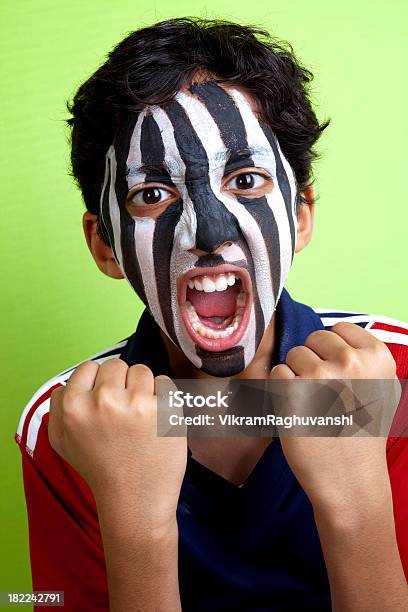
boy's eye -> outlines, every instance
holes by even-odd
[[[249,173],[245,172],[237,175],[232,178],[227,184],[228,188],[234,190],[244,190],[258,188],[263,186],[267,180],[265,176],[253,172]]]
[[[147,187],[149,188],[144,188],[134,193],[130,201],[135,204],[142,205],[152,205],[163,202],[174,195],[164,188],[152,187]]]

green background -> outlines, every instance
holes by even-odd
[[[31,588],[28,555],[27,524],[21,479],[19,451],[12,439],[21,411],[37,387],[58,372],[129,335],[134,329],[141,308],[127,283],[103,277],[90,258],[81,230],[82,201],[69,175],[65,101],[98,66],[106,54],[127,32],[169,17],[197,15],[262,25],[279,37],[290,41],[301,60],[316,74],[312,93],[320,118],[330,116],[333,122],[320,144],[321,159],[315,169],[318,200],[314,240],[306,250],[297,256],[288,286],[294,297],[311,305],[382,314],[408,320],[407,263],[406,162],[408,90],[407,82],[408,6],[407,1],[345,0],[336,3],[325,0],[260,0],[253,2],[218,0],[195,4],[179,0],[170,7],[164,0],[69,0],[2,0],[0,12],[1,34],[1,248],[1,403],[0,590],[24,590]]]

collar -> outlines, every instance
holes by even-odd
[[[324,329],[321,319],[312,308],[292,299],[286,289],[283,289],[276,308],[276,319],[277,341],[275,352],[275,363],[285,363],[286,355],[291,348],[304,344],[309,334],[318,329]],[[119,357],[130,366],[139,363],[147,365],[152,371],[155,376],[162,374],[172,377],[168,356],[157,325],[149,311],[145,309],[141,316],[135,332],[129,338]]]

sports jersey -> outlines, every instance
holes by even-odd
[[[177,512],[179,531],[179,579],[183,611],[230,611],[255,612],[300,610],[317,612],[330,610],[330,594],[326,570],[311,504],[287,463],[278,437],[265,450],[244,485],[238,487],[195,460],[189,451],[186,471],[181,490]],[[28,517],[33,590],[63,590],[65,594],[65,610],[108,610],[108,592],[103,548],[94,498],[87,484],[50,446],[47,432],[50,397],[53,389],[66,383],[76,366],[46,382],[33,396],[23,411],[16,435],[21,452]],[[329,329],[339,320],[358,324],[387,344],[396,362],[399,379],[408,378],[408,325],[390,318],[324,309],[314,309],[295,301],[284,289],[277,307],[275,363],[284,363],[287,353],[292,347],[304,344],[309,334],[318,329]],[[408,439],[403,435],[408,426],[408,419],[397,414],[397,424],[387,442],[387,461],[393,496],[397,539],[404,570],[408,577]],[[172,374],[159,331],[149,312],[144,310],[134,334],[91,358],[99,363],[118,356],[129,365],[144,363],[156,374]]]

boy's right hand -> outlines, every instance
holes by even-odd
[[[93,361],[87,361],[78,366],[68,381],[67,385],[56,389],[52,393],[48,428],[50,444],[84,479],[90,487],[98,504],[114,496],[119,503],[137,499],[138,515],[146,519],[150,527],[156,528],[163,527],[174,521],[180,490],[186,467],[187,455],[187,437],[157,437],[157,397],[155,393],[155,381],[161,377],[155,377],[146,365],[136,365],[129,367],[122,359],[110,359],[99,365]]]

